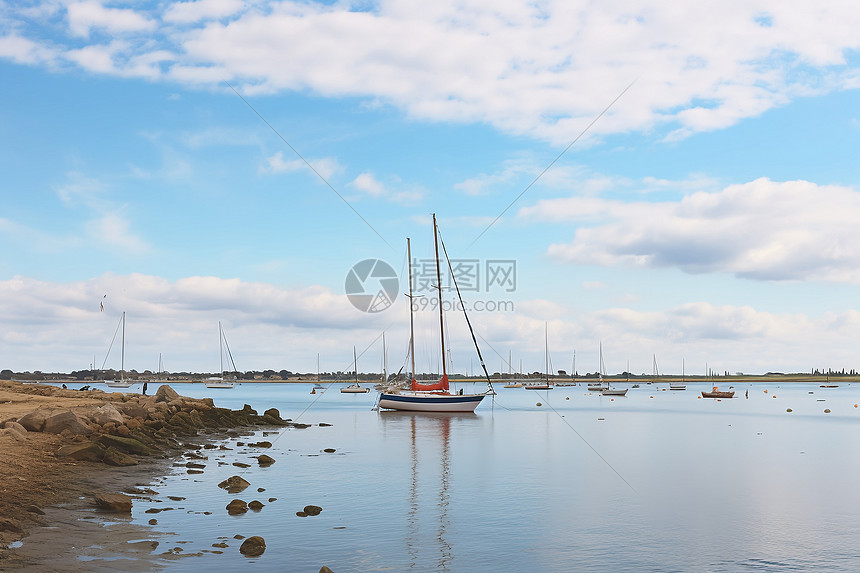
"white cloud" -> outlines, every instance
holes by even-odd
[[[308,160],[313,169],[309,168],[307,163],[303,160],[297,157],[293,159],[285,159],[283,152],[279,151],[273,155],[265,159],[265,164],[260,167],[259,171],[263,173],[289,173],[305,170],[312,175],[314,171],[327,181],[330,181],[331,177],[337,173],[341,172],[342,168],[335,158],[327,158],[329,157]]]
[[[127,311],[126,342],[126,366],[137,370],[154,369],[160,352],[169,370],[218,370],[217,323],[223,321],[238,368],[315,368],[315,353],[321,353],[324,369],[345,369],[352,359],[352,345],[372,342],[383,328],[390,328],[394,315],[367,315],[353,308],[344,295],[320,286],[292,288],[213,277],[187,277],[173,282],[152,275],[105,275],[88,280],[68,283],[54,283],[21,276],[0,282],[0,312],[4,317],[4,328],[0,336],[0,355],[5,356],[3,368],[50,371],[88,368],[95,353],[98,366],[103,360],[120,314]],[[114,352],[106,367],[118,368],[118,358]],[[403,321],[397,321],[402,335]]]
[[[97,220],[91,221],[87,224],[87,231],[92,242],[105,248],[110,248],[116,251],[125,253],[128,255],[146,253],[150,251],[151,247],[148,242],[131,232],[129,221],[118,213],[106,213]]]
[[[71,3],[67,9],[69,28],[73,35],[88,38],[92,29],[100,29],[105,31],[109,34],[117,34],[148,31],[155,29],[157,23],[153,20],[140,13],[130,9],[108,8],[98,1],[88,0],[88,1]]]
[[[373,197],[379,197],[386,194],[385,186],[370,173],[362,173],[355,178],[350,184],[353,187]]]
[[[622,202],[580,197],[540,201],[535,206],[522,209],[518,216],[528,221],[573,222],[580,224],[571,243],[550,245],[548,254],[564,262],[612,266],[675,267],[689,273],[720,272],[757,280],[793,280],[860,282],[860,245],[856,240],[856,222],[860,216],[860,193],[848,187],[818,185],[804,181],[776,182],[763,178],[745,184],[733,185],[714,193],[696,192],[676,202]]]
[[[168,22],[181,23],[191,23],[206,20],[227,18],[245,9],[246,3],[241,0],[197,0],[186,2],[179,2],[169,5],[164,14],[164,20]]]
[[[658,0],[630,4],[553,0],[538,5],[521,2],[495,3],[479,0],[435,2],[431,8],[400,0],[378,4],[370,11],[355,10],[350,4],[217,0],[174,2],[132,9],[110,7],[92,0],[71,3],[66,11],[73,40],[60,51],[54,45],[63,38],[41,39],[42,29],[23,17],[13,20],[17,35],[0,42],[0,54],[20,62],[40,63],[62,51],[85,69],[125,76],[163,77],[192,85],[221,83],[227,77],[249,94],[307,90],[326,96],[356,96],[393,105],[416,117],[432,120],[485,122],[506,131],[567,143],[635,78],[636,84],[590,131],[586,139],[635,129],[668,128],[670,141],[700,131],[720,129],[804,95],[856,87],[858,75],[845,59],[860,48],[855,7],[850,2],[826,1],[800,6],[757,0],[751,2],[707,0],[690,5]],[[97,30],[111,35],[111,47],[79,44]],[[481,180],[463,183],[469,193],[478,190]]]
[[[56,50],[26,38],[13,34],[0,37],[0,58],[6,58],[20,64],[39,64],[49,62],[57,57]]]

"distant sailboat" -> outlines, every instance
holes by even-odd
[[[596,384],[590,382],[587,386],[587,391],[594,391],[601,392],[606,389],[608,389],[608,384],[604,382],[604,367],[602,351],[602,341],[599,344],[599,357],[598,380]]]
[[[219,322],[219,342],[221,375],[217,377],[211,377],[206,380],[206,388],[230,389],[235,387],[236,383],[235,374],[237,370],[220,321]],[[229,379],[225,377],[224,360],[225,351],[233,367],[233,378]]]
[[[364,393],[368,392],[371,388],[360,386],[358,379],[357,372],[357,357],[355,347],[354,348],[354,368],[355,382],[351,385],[340,389],[340,393]]]
[[[685,363],[682,359],[682,381],[680,384],[675,382],[670,382],[669,387],[670,390],[681,391],[686,390],[685,377]]]
[[[528,390],[548,390],[553,388],[553,387],[549,379],[549,357],[548,342],[547,325],[545,322],[545,379],[543,382],[531,383],[525,385],[524,388]]]
[[[124,377],[124,360],[125,330],[125,312],[123,312],[118,327],[121,327],[122,331],[121,344],[121,361],[120,380],[106,380],[104,381],[107,386],[114,388],[128,388],[134,384],[134,380],[126,380]],[[116,334],[115,332],[114,339]],[[109,348],[108,355],[110,350]]]
[[[608,382],[606,382],[606,386],[601,390],[601,395],[612,396],[625,396],[628,390],[627,388],[621,389],[615,388],[611,388]],[[601,384],[605,373],[605,367],[603,359],[602,350],[602,343],[600,349],[600,354]],[[629,371],[629,364],[628,369]]]

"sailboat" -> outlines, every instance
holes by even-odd
[[[417,382],[415,378],[414,319],[411,301],[413,296],[412,288],[411,245],[407,237],[407,254],[409,261],[410,353],[412,369],[410,390],[393,389],[380,391],[378,406],[382,409],[422,412],[473,412],[487,394],[464,394],[462,390],[456,394],[450,394],[445,352],[444,328],[441,274],[439,264],[439,248],[438,231],[435,214],[433,214],[434,243],[436,258],[437,288],[440,326],[442,377],[437,383],[425,384]],[[480,359],[491,391],[492,386],[482,358]],[[456,279],[452,274],[452,279],[456,288]],[[465,317],[468,325],[468,316]]]
[[[602,351],[602,341],[599,345],[599,358],[598,381],[597,383],[590,383],[586,386],[588,391],[594,391],[601,392],[609,388],[608,384],[604,382],[604,365]]]
[[[357,357],[355,347],[354,348],[354,368],[355,380],[354,384],[346,387],[342,387],[340,390],[341,393],[364,393],[368,392],[371,388],[360,386],[357,375]]]
[[[125,326],[125,312],[123,312],[118,327],[121,327],[122,331],[121,346],[121,361],[120,380],[106,380],[104,381],[107,386],[114,388],[128,388],[134,384],[133,380],[126,380],[124,377],[124,344],[125,336],[124,338]],[[108,355],[110,350],[109,348]],[[114,335],[115,338],[116,333]]]
[[[609,383],[606,381],[606,386],[601,389],[601,394],[607,396],[625,396],[628,390],[627,388],[621,389],[614,388],[616,389],[611,388]],[[602,350],[602,343],[600,349],[600,371],[601,385],[603,382],[603,377],[605,374],[605,367],[603,359]],[[629,371],[629,364],[628,369]]]
[[[521,381],[512,379],[510,378],[513,376],[512,369],[513,371],[512,364],[512,353],[513,352],[509,351],[508,372],[509,382],[503,386],[506,388],[521,388],[523,385]]]
[[[211,388],[230,389],[235,387],[236,383],[234,374],[232,379],[228,379],[224,377],[224,359],[225,349],[233,368],[232,372],[235,373],[237,370],[234,362],[220,320],[219,322],[219,340],[221,376],[208,378],[205,383],[207,388]]]
[[[685,377],[685,363],[682,359],[682,380],[681,384],[677,383],[670,382],[669,387],[670,390],[674,390],[681,391],[686,390]]]
[[[549,380],[549,356],[548,345],[547,326],[545,322],[545,380],[542,382],[527,384],[523,387],[528,390],[548,390],[553,388],[553,387]]]

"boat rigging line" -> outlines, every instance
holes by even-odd
[[[340,198],[342,202],[348,206],[384,243],[393,249],[392,245],[360,214],[341,194],[300,154],[298,150],[289,143],[248,101],[227,81],[223,80],[226,85],[272,130],[278,138],[282,140],[304,164],[312,170],[314,174]]]
[[[608,112],[611,107],[633,86],[636,80],[634,80],[628,85],[587,125],[565,149],[560,152],[552,162],[531,181],[520,194],[515,197],[495,219],[487,225],[487,226],[470,244],[467,249],[472,247],[520,198],[578,141],[583,137],[602,116]]]

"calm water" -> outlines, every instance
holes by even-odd
[[[290,429],[220,442],[231,450],[206,450],[206,473],[188,476],[183,466],[152,485],[159,493],[151,502],[135,500],[133,521],[143,525],[156,517],[155,531],[164,532],[158,552],[177,546],[185,553],[214,550],[213,543],[227,542],[224,552],[164,563],[167,571],[196,571],[206,567],[234,570],[247,566],[263,571],[317,572],[322,564],[336,572],[393,571],[855,571],[860,570],[860,490],[855,483],[860,472],[860,384],[825,390],[811,384],[737,386],[736,399],[717,401],[697,398],[710,385],[688,384],[686,392],[667,391],[665,385],[644,385],[614,399],[587,392],[584,385],[539,392],[498,387],[496,399],[486,398],[473,416],[373,412],[377,392],[361,395],[341,394],[336,384],[322,394],[310,395],[310,384],[244,384],[232,390],[209,390],[201,384],[174,384],[180,395],[214,397],[217,405],[237,409],[247,403],[261,412],[275,406],[283,417],[316,425],[305,430]],[[262,557],[249,559],[240,555],[235,534],[264,536],[268,547]],[[261,511],[230,517],[223,508],[233,498],[266,503]],[[216,486],[230,475],[242,475],[252,486],[233,496]],[[301,518],[294,514],[310,503],[324,508],[320,516]],[[269,468],[259,468],[253,456],[264,452],[278,461]],[[238,442],[273,441],[269,451],[237,446]],[[245,470],[232,466],[234,460],[253,464]],[[175,508],[152,515],[144,512],[151,508]]]

